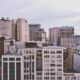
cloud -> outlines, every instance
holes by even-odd
[[[38,23],[42,24],[43,27],[48,30],[48,28],[55,26],[66,25],[73,25],[78,27],[79,26],[80,26],[79,22],[80,20],[80,0],[0,0],[0,17],[5,16],[3,17],[17,18],[22,17],[27,19],[29,23]]]

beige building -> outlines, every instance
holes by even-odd
[[[66,36],[70,36],[74,35],[74,27],[70,26],[71,27],[66,26],[64,27],[57,27],[51,28],[49,29],[49,33],[50,43],[56,45],[61,45],[61,37]]]
[[[11,38],[12,36],[12,35],[11,22],[10,20],[2,18],[1,20],[0,18],[0,36],[6,36]]]
[[[26,20],[22,18],[19,19],[18,18],[16,22],[17,26],[17,41],[28,42],[29,40],[29,26],[27,20]]]

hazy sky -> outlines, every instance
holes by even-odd
[[[39,23],[43,25],[41,26],[47,30],[48,30],[48,28],[56,26],[64,26],[66,25],[75,26],[76,30],[76,33],[79,33],[80,21],[80,0],[0,0],[0,17],[2,17],[2,16],[6,18],[7,17],[11,18],[9,19],[16,18],[14,19],[19,18],[21,18],[19,17],[25,18],[27,19],[29,23]]]

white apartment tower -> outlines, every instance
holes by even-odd
[[[14,55],[6,54],[8,55],[3,55],[2,58],[2,80],[24,80],[23,66],[23,59],[21,55],[16,55],[12,54]]]
[[[27,20],[26,20],[22,18],[21,18],[16,21],[17,27],[17,39],[18,41],[27,42],[29,41],[29,26]]]
[[[35,48],[28,48],[20,49],[18,52],[20,53],[21,52],[24,59],[24,80],[63,80],[63,54],[64,48],[60,47],[56,47],[50,46],[51,47],[47,47]]]

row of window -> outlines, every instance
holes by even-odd
[[[59,51],[53,52],[55,51],[50,51],[51,54],[56,54],[54,53],[61,54],[62,52],[63,51]],[[49,53],[49,51],[44,51],[44,53]]]
[[[9,58],[10,61],[14,61],[16,59],[14,58]],[[7,58],[3,58],[3,61],[7,61],[9,59]],[[22,59],[20,58],[16,58],[17,61],[20,61]]]
[[[44,55],[44,58],[49,58],[51,56],[47,55]],[[57,55],[57,58],[62,58],[62,55]]]
[[[62,80],[62,77],[57,77],[57,80]],[[51,78],[51,79],[56,80],[56,78],[55,77],[51,77]],[[45,77],[43,78],[45,79],[49,79],[50,77]]]
[[[62,52],[63,51],[59,51],[53,52],[55,51],[50,51],[51,54],[56,54],[54,53],[61,54]],[[28,54],[33,53],[32,51],[26,51],[24,52]],[[49,53],[49,51],[44,51],[44,53]],[[38,51],[37,50],[37,52],[38,52]],[[41,51],[40,50],[40,52],[41,52]]]

